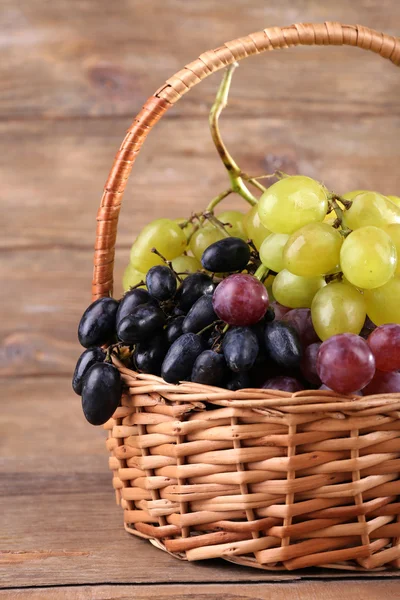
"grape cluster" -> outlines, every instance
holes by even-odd
[[[78,339],[86,349],[79,359],[73,379],[73,389],[81,395],[85,417],[93,424],[103,423],[111,417],[120,401],[122,386],[119,372],[112,364],[111,356],[114,352],[126,366],[136,371],[160,376],[169,383],[188,381],[235,390],[252,387],[296,392],[308,388],[329,389],[345,395],[400,392],[400,259],[400,199],[366,191],[351,192],[340,197],[329,193],[322,184],[303,176],[285,176],[268,188],[246,215],[237,211],[196,215],[189,219],[158,219],[145,227],[134,242],[123,280],[125,294],[120,301],[109,298],[98,299],[85,311],[79,326]]]

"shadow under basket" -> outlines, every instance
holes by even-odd
[[[220,557],[244,565],[273,570],[292,570],[315,566],[354,571],[398,569],[400,565],[400,394],[360,397],[346,396],[318,390],[294,393],[252,389],[234,392],[191,383],[172,385],[155,376],[135,373],[114,359],[127,387],[121,405],[104,427],[108,432],[107,448],[111,452],[110,463],[118,503],[124,510],[125,527],[128,532],[151,540],[155,545],[179,558],[192,561]],[[210,74],[249,55],[296,45],[350,45],[373,51],[400,65],[400,39],[359,26],[324,23],[275,27],[235,40],[202,55],[171,78],[148,100],[130,128],[117,155],[105,188],[98,215],[93,284],[93,300],[112,293],[114,252],[121,199],[135,159],[151,128],[180,97]]]

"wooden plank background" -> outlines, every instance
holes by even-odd
[[[193,597],[193,582],[216,582],[196,592],[210,598],[224,591],[227,598],[241,596],[234,582],[252,582],[247,597],[259,598],[272,591],[257,584],[268,575],[215,562],[208,565],[182,565],[140,541],[130,539],[122,530],[120,514],[114,504],[102,432],[87,425],[80,414],[79,400],[70,391],[70,376],[80,350],[76,340],[77,322],[89,299],[96,211],[105,179],[125,130],[145,100],[163,81],[204,50],[264,27],[304,21],[336,20],[367,25],[394,35],[400,33],[400,3],[396,0],[337,0],[333,3],[310,0],[267,2],[260,0],[201,1],[187,0],[2,0],[0,7],[0,200],[1,204],[0,269],[0,383],[1,387],[0,440],[1,456],[0,559],[4,587],[26,587],[65,584],[143,583],[165,585],[164,598],[171,597],[167,581],[184,582],[179,598]],[[338,192],[361,187],[399,194],[398,166],[400,161],[400,72],[380,58],[352,48],[295,48],[246,60],[236,72],[229,107],[223,117],[223,136],[241,166],[249,172],[269,172],[277,168],[316,177]],[[150,136],[136,165],[125,198],[119,233],[116,270],[117,292],[133,239],[143,225],[157,216],[184,216],[201,207],[226,186],[226,176],[211,144],[206,118],[221,76],[217,74],[203,82],[170,111]],[[354,582],[353,598],[393,597],[396,581],[372,581],[361,588]],[[90,586],[75,594],[68,588],[39,597],[113,598],[111,588],[96,592]],[[298,598],[315,598],[326,589],[315,583],[296,588]],[[150,590],[120,587],[120,596],[151,597]],[[336,583],[335,597],[351,592]],[[11,597],[36,597],[27,590]],[[284,597],[277,586],[271,599]],[[158,567],[150,572],[143,571],[150,563]],[[219,584],[230,581],[230,592]]]

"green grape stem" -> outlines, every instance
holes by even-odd
[[[266,279],[269,273],[269,269],[262,264],[257,268],[257,269],[254,274],[254,276],[262,282]]]
[[[209,212],[212,213],[217,205],[229,195],[233,192],[233,189],[229,188],[218,195],[207,205],[206,210],[205,212]]]
[[[204,218],[206,219],[217,229],[225,236],[223,237],[230,237],[230,235],[225,228],[224,224],[216,218],[213,214],[209,212],[204,212],[206,213],[203,213]]]
[[[240,195],[251,205],[257,204],[257,200],[245,184],[242,178],[242,171],[228,151],[222,139],[219,127],[219,119],[222,112],[227,105],[230,87],[234,70],[238,67],[238,63],[235,62],[227,68],[217,93],[215,101],[210,111],[209,118],[210,129],[212,138],[218,153],[228,173],[231,183],[232,190]]]
[[[345,237],[351,233],[351,230],[345,226],[344,227],[343,221],[344,211],[339,205],[337,201],[339,200],[344,206],[349,201],[344,200],[339,196],[335,194],[329,194],[328,196],[329,208],[335,212],[337,218],[333,224],[333,227],[339,230],[340,234]],[[351,201],[350,204],[351,207]]]

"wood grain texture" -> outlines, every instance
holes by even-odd
[[[193,564],[182,563],[124,532],[120,512],[115,505],[104,446],[104,431],[89,426],[82,417],[79,398],[71,392],[70,377],[79,349],[76,339],[77,321],[89,301],[95,217],[104,181],[125,130],[147,97],[169,76],[204,50],[263,27],[303,21],[339,20],[346,23],[359,23],[398,35],[400,5],[397,1],[338,0],[331,7],[316,0],[268,2],[233,0],[229,2],[174,0],[69,1],[3,0],[0,9],[0,145],[1,216],[0,357],[0,478],[0,586],[40,588],[0,591],[0,598],[94,598],[214,598],[223,594],[227,598],[350,598],[367,600],[400,597],[399,579],[378,580],[376,573],[359,582],[336,582],[343,574],[329,572],[330,582],[299,581],[300,574],[272,574],[238,567],[221,561]],[[350,48],[302,48],[251,58],[236,72],[229,108],[223,118],[223,134],[242,167],[256,173],[280,168],[317,177],[340,192],[350,188],[368,187],[398,194],[400,74],[378,58]],[[131,242],[142,226],[156,216],[180,216],[200,208],[226,185],[226,177],[211,144],[205,120],[219,81],[218,75],[205,81],[171,111],[151,135],[135,167],[123,208],[118,242],[116,281],[120,282]],[[265,583],[282,579],[286,585]]]
[[[82,586],[77,589],[69,587],[46,589],[10,591],[0,591],[0,600],[127,600],[133,598],[137,600],[149,600],[156,597],[160,600],[192,600],[214,599],[222,596],[227,600],[285,600],[292,598],[298,600],[336,600],[340,598],[344,600],[380,600],[384,597],[388,600],[398,600],[400,586],[397,582],[383,581],[364,582],[350,581],[344,582],[334,581],[328,582],[314,581],[298,583],[283,583],[264,584],[246,583],[246,585],[228,583],[204,585],[200,584],[192,585],[161,585],[144,587],[133,585],[95,587],[89,586]]]
[[[115,4],[104,0],[73,1],[73,11],[70,1],[44,2],[37,0],[3,0],[0,27],[2,34],[2,62],[0,68],[0,114],[5,118],[58,118],[87,116],[131,115],[145,99],[170,76],[202,52],[242,35],[273,25],[289,25],[295,22],[340,21],[344,23],[358,23],[395,34],[400,17],[400,6],[394,0],[382,0],[377,4],[367,0],[338,0],[330,7],[314,0],[303,0],[294,4],[291,0],[269,3],[253,0],[216,3],[212,0],[204,0],[200,3],[184,0],[154,0],[144,3],[139,0],[122,0]],[[397,93],[393,86],[391,68],[382,69],[378,57],[367,59],[359,51],[322,48],[302,51],[292,50],[251,60],[238,77],[239,91],[237,110],[244,112],[265,106],[267,97],[270,111],[281,111],[283,98],[288,111],[296,112],[310,102],[320,111],[334,104],[342,110],[356,112],[354,104],[361,105],[363,111],[383,112],[397,104]],[[214,92],[215,80],[203,83],[178,110],[188,114],[204,113]],[[366,65],[365,78],[360,76]]]
[[[94,243],[95,219],[104,181],[129,121],[122,119],[63,121],[52,123],[45,121],[0,123],[0,142],[8,151],[0,154],[0,176],[2,187],[3,222],[0,251],[58,248],[67,255],[71,248],[92,248]],[[229,148],[243,169],[254,174],[269,173],[280,167],[292,174],[300,173],[319,179],[339,193],[358,188],[376,189],[388,194],[400,193],[397,170],[400,159],[400,115],[332,118],[332,114],[269,118],[267,103],[263,115],[256,119],[231,117],[229,107],[222,118],[222,132]],[[151,133],[137,160],[125,195],[118,232],[118,246],[128,248],[141,228],[154,217],[187,216],[194,210],[200,210],[216,195],[228,186],[228,179],[214,149],[205,116],[194,120],[162,120]],[[248,209],[244,200],[228,198],[227,205]],[[398,78],[400,92],[400,70]]]

